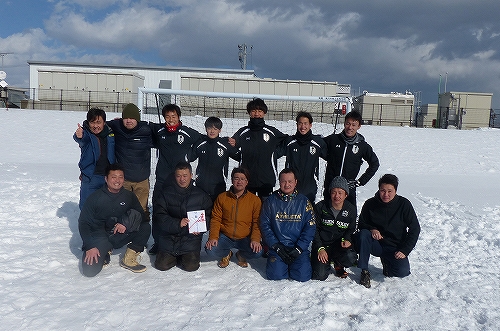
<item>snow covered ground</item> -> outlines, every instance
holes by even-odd
[[[117,266],[124,249],[113,252],[110,265],[94,278],[86,278],[80,274],[81,240],[77,228],[79,180],[77,164],[80,150],[72,138],[77,123],[83,121],[85,113],[72,112],[0,109],[0,317],[2,330],[231,330],[235,329],[268,330],[496,330],[500,322],[500,270],[497,265],[500,255],[500,129],[484,129],[468,131],[364,126],[360,130],[379,156],[382,165],[372,182],[358,190],[358,207],[376,192],[376,181],[384,173],[395,173],[400,179],[399,193],[412,201],[422,226],[420,239],[410,257],[412,275],[403,279],[383,278],[380,260],[371,258],[372,289],[358,285],[359,270],[351,267],[347,280],[330,276],[326,282],[269,281],[265,279],[265,258],[250,262],[249,268],[243,269],[232,263],[225,269],[220,269],[202,253],[202,265],[197,272],[187,273],[175,268],[163,273],[151,267],[153,260],[144,253],[142,258],[149,270],[142,274],[134,274]],[[313,131],[318,132],[321,124],[314,123]],[[288,132],[293,133],[293,124],[288,123]]]

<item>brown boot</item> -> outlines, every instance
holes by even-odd
[[[120,266],[133,272],[138,273],[146,271],[146,266],[142,265],[138,263],[137,259],[139,256],[140,252],[137,252],[129,248],[128,247],[121,261],[120,262]]]
[[[230,251],[228,255],[220,260],[217,265],[221,268],[224,268],[228,266],[233,253]]]
[[[237,263],[240,267],[244,268],[248,267],[248,264],[246,260],[243,256],[242,257],[239,250],[236,254],[236,259],[237,257],[238,263]]]

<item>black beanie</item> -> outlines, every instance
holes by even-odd
[[[128,103],[123,110],[122,115],[122,119],[127,119],[127,118],[131,119],[135,119],[138,123],[140,120],[140,111],[138,107],[134,104],[132,103]]]

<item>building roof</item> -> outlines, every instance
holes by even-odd
[[[45,61],[41,61],[29,60],[27,63],[30,65],[53,66],[62,67],[92,67],[106,69],[118,69],[145,70],[168,71],[197,72],[209,72],[222,73],[235,74],[250,75],[254,76],[254,70],[231,69],[217,68],[206,68],[186,67],[164,66],[138,65],[126,65],[106,64],[84,63],[59,62]]]

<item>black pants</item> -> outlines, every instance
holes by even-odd
[[[351,267],[355,263],[357,259],[357,255],[352,246],[349,248],[343,248],[340,246],[340,242],[333,245],[325,247],[329,260],[326,264],[318,260],[318,248],[313,245],[311,255],[311,262],[313,271],[312,275],[312,279],[321,280],[326,280],[331,270],[331,266],[330,262],[334,262],[336,265],[344,267]]]
[[[119,233],[114,234],[107,237],[103,237],[97,242],[96,247],[99,251],[100,255],[97,262],[90,265],[84,262],[86,253],[84,250],[82,257],[82,274],[88,277],[94,277],[102,270],[104,259],[107,253],[113,249],[121,248],[128,243],[127,247],[137,252],[142,252],[148,241],[151,230],[151,225],[147,222],[142,222],[138,231],[123,234]]]

